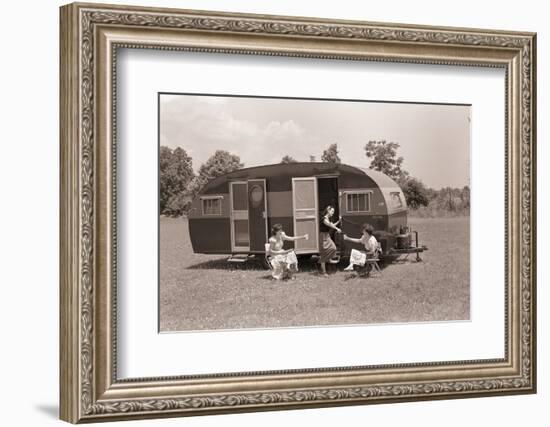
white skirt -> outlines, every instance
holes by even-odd
[[[297,257],[294,251],[292,251],[287,254],[282,254],[276,255],[271,259],[271,263],[273,267],[273,271],[272,276],[276,279],[280,279],[284,278],[285,273],[288,269],[296,273],[298,270],[298,262]]]
[[[353,249],[351,250],[350,259],[350,264],[361,266],[364,266],[367,258],[366,253]]]

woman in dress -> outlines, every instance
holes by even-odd
[[[298,271],[298,262],[294,250],[290,249],[287,250],[283,249],[284,241],[294,241],[302,239],[308,239],[309,235],[297,236],[295,237],[286,235],[281,224],[274,224],[271,230],[271,236],[269,240],[270,248],[270,254],[272,257],[270,261],[273,268],[272,277],[278,280],[284,279],[286,277],[292,279],[294,273]]]
[[[333,206],[329,205],[323,210],[319,228],[320,234],[320,257],[319,261],[321,269],[321,275],[328,277],[326,270],[326,262],[330,261],[336,254],[337,249],[335,244],[330,235],[330,229],[334,230],[338,233],[341,233],[341,229],[337,226],[341,223],[341,219],[334,223],[330,220],[334,214],[335,210]]]

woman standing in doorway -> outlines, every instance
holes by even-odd
[[[336,254],[337,249],[335,244],[330,235],[330,230],[332,229],[339,233],[343,232],[338,228],[338,224],[340,224],[341,219],[334,223],[330,220],[334,214],[335,210],[333,206],[329,205],[323,210],[319,227],[320,237],[320,257],[319,261],[321,269],[321,275],[328,277],[326,270],[326,262],[330,261]]]

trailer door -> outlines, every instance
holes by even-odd
[[[240,182],[230,182],[230,197],[231,205],[230,215],[232,252],[248,252],[250,248],[249,217],[248,198],[248,185],[246,181]]]
[[[292,178],[293,204],[294,236],[309,235],[309,240],[299,240],[295,242],[295,251],[302,254],[309,253],[319,253],[318,243],[319,215],[317,185],[317,179],[313,177],[305,178]]]
[[[265,244],[268,240],[267,217],[267,208],[266,185],[265,179],[248,180],[248,216],[249,220],[250,248],[250,252],[265,252]]]

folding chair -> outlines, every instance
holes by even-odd
[[[376,272],[377,275],[382,275],[381,270],[378,263],[380,260],[379,254],[382,252],[381,246],[379,241],[378,243],[374,255],[374,257],[370,258],[369,258],[367,253],[363,251],[361,251],[367,255],[367,257],[364,266],[360,267],[360,272],[362,273],[367,270],[367,275],[369,275],[372,271]],[[368,270],[369,266],[371,268],[370,273]]]
[[[271,271],[272,269],[273,271],[273,266],[271,262],[271,247],[270,243],[267,243],[264,245],[265,249],[265,263]]]
[[[381,270],[378,264],[378,262],[381,260],[378,258],[368,258],[365,263],[366,265],[370,265],[372,268],[371,272],[374,271],[379,275],[381,275]]]
[[[382,252],[382,250],[380,242],[377,242],[377,245],[374,258],[367,258],[366,262],[372,266],[372,270],[376,272],[378,275],[382,275],[381,270],[378,263],[380,260],[380,255]]]

